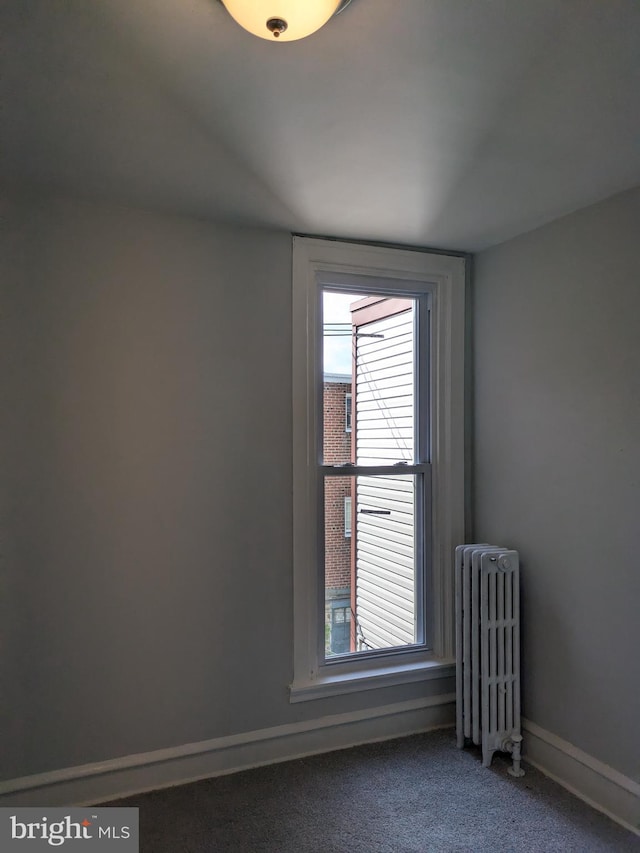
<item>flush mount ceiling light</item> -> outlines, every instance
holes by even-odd
[[[244,29],[257,36],[268,40],[291,41],[300,39],[310,35],[322,27],[331,17],[344,9],[352,0],[221,0],[229,13]]]

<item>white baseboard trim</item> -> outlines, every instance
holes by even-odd
[[[640,836],[640,784],[629,778],[531,721],[523,719],[522,726],[526,734],[523,743],[525,760],[591,806],[602,812],[622,826]]]
[[[0,782],[0,806],[58,806],[87,805],[256,767],[376,741],[385,740],[452,725],[455,719],[455,694],[445,694],[279,726],[75,767]]]

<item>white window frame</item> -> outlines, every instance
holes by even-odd
[[[310,238],[293,237],[293,481],[294,631],[294,678],[290,688],[290,701],[295,702],[454,674],[454,590],[453,559],[454,547],[464,541],[464,331],[465,257]],[[346,658],[326,664],[320,656],[318,640],[323,586],[322,567],[318,565],[318,520],[320,516],[318,478],[317,437],[321,422],[317,389],[322,380],[322,366],[318,363],[319,323],[319,288],[328,273],[347,282],[351,275],[365,276],[383,282],[385,287],[429,293],[431,302],[431,419],[430,423],[432,492],[431,541],[431,607],[425,618],[429,619],[432,649],[396,649],[383,656]]]
[[[345,393],[345,433],[352,433],[352,393]]]
[[[351,538],[352,534],[352,496],[344,496],[344,534],[345,538]]]

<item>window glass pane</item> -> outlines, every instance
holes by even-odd
[[[418,588],[418,555],[416,546],[417,490],[422,485],[422,475],[338,476],[325,477],[325,652],[327,656],[401,647],[419,643],[417,614]],[[344,538],[344,498],[349,495],[354,508],[351,539]],[[347,599],[349,612],[341,626],[337,629],[335,607],[344,606]]]
[[[415,345],[414,334],[415,300],[350,293],[323,291],[323,462],[327,465],[338,465],[350,462],[360,465],[383,465],[414,461],[415,405],[414,379]]]

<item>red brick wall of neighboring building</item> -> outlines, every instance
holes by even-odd
[[[325,482],[325,585],[327,589],[345,589],[350,587],[351,579],[351,539],[345,536],[344,498],[351,495],[351,477],[328,477]],[[328,465],[351,461],[351,432],[346,432],[345,411],[345,395],[351,391],[351,383],[324,382],[324,463]]]

